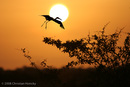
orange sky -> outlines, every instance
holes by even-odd
[[[42,42],[43,38],[43,36],[53,37],[56,39],[60,39],[64,41],[67,40],[73,40],[71,39],[86,37],[89,31],[91,32],[89,33],[93,33],[96,31],[101,30],[104,25],[110,21],[110,24],[107,26],[106,33],[111,33],[115,31],[117,29],[119,29],[126,26],[126,27],[123,32],[130,32],[130,0],[2,0],[0,3],[0,56],[0,67],[2,67],[5,69],[13,69],[27,65],[29,66],[29,63],[27,59],[23,57],[23,54],[19,51],[15,49],[26,48],[30,51],[30,55],[32,56],[34,61],[39,65],[40,61],[44,59],[47,59],[47,63],[54,66],[55,67],[60,67],[66,64],[70,59],[68,55],[69,54],[65,54],[60,51],[55,47],[47,45]],[[69,15],[68,19],[64,22],[63,23],[65,27],[65,30],[61,29],[58,25],[52,22],[50,22],[49,21],[47,30],[46,31],[44,27],[41,27],[41,24],[46,20],[40,16],[38,15],[43,15],[47,14],[48,16],[50,10],[52,6],[59,3],[65,5],[69,10]]]

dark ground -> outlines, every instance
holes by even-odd
[[[15,71],[7,70],[6,71],[1,68],[0,69],[0,87],[36,87],[130,87],[130,65],[127,65],[123,67],[119,67],[118,69],[114,70],[106,69],[104,70],[91,68],[85,69],[79,69],[81,68],[75,69],[76,68],[67,69],[61,68],[63,69],[49,69],[39,70],[32,68],[28,67],[24,67],[19,69],[13,70]]]

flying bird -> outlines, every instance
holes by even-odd
[[[58,17],[54,18],[53,18],[48,15],[40,15],[44,17],[45,17],[46,21],[41,25],[41,28],[44,24],[45,22],[46,24],[45,28],[47,28],[47,24],[49,21],[53,21],[59,24],[61,28],[65,29],[61,21],[57,20],[58,19],[62,20]]]

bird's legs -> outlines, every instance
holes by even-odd
[[[42,27],[47,20],[40,26]]]
[[[45,29],[47,29],[47,24],[49,21],[48,22],[47,20]]]

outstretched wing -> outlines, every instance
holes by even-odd
[[[46,18],[45,19],[49,21],[55,19],[53,18],[48,15],[40,15]]]
[[[65,29],[61,21],[54,19],[53,21],[61,25],[59,26],[64,29]]]
[[[61,28],[65,29],[61,21],[60,26]]]

